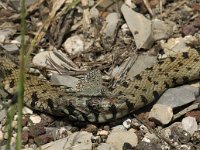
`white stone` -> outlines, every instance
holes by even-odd
[[[15,129],[19,128],[18,127],[18,121],[14,120],[12,122],[12,127]]]
[[[131,119],[128,119],[123,122],[123,126],[127,129],[129,129],[131,126]]]
[[[138,138],[136,134],[135,135],[134,131],[131,130],[127,131],[119,130],[117,131],[112,131],[108,137],[106,143],[110,145],[117,150],[119,150],[123,149],[123,147],[124,143],[128,143],[132,145],[132,146],[136,146],[138,142]]]
[[[14,115],[14,119],[12,120],[18,120],[18,115],[16,115],[18,114]]]
[[[193,117],[187,116],[189,117],[186,117],[182,119],[182,123],[183,129],[190,133],[192,136],[194,132],[198,130],[198,125],[196,119]]]
[[[84,43],[82,35],[75,35],[69,38],[64,42],[63,46],[65,50],[68,54],[73,55],[80,54],[83,50],[84,52]]]
[[[171,120],[173,116],[173,111],[171,107],[166,105],[159,104],[155,104],[151,110],[149,114],[149,119],[151,119],[157,121],[163,125],[164,125],[168,124]]]
[[[101,130],[97,132],[97,135],[102,136],[106,136],[110,133],[109,132],[105,130]]]
[[[23,111],[22,109],[24,115],[28,115],[33,114],[33,110],[31,110],[31,109],[27,107],[23,107]]]
[[[130,31],[130,30],[127,24],[125,22],[121,27],[122,32],[125,34],[125,33]]]
[[[32,115],[31,114],[30,119],[34,124],[40,123],[41,121],[41,117],[37,115]]]

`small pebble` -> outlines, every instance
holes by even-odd
[[[17,129],[18,127],[18,123],[15,119],[13,122],[12,120],[12,128]]]
[[[0,130],[0,141],[2,141],[4,136],[3,132]]]
[[[143,139],[142,140],[142,141],[149,142],[153,141],[154,140],[158,139],[155,134],[150,133],[146,133]]]
[[[151,110],[149,114],[149,119],[162,124],[163,125],[164,125],[168,124],[171,120],[173,116],[173,111],[171,107],[166,105],[160,104],[155,104]]]
[[[15,137],[11,137],[11,141],[10,144],[12,145],[16,143],[16,138]]]
[[[194,132],[198,130],[198,125],[195,118],[193,117],[187,116],[189,117],[186,117],[182,119],[182,123],[183,129],[190,133],[192,136]]]
[[[28,122],[28,121],[27,117],[23,117],[22,120],[22,127],[26,126]]]
[[[140,129],[143,133],[148,133],[149,131],[147,127],[143,125],[142,125],[139,127]]]
[[[63,46],[65,50],[68,54],[73,55],[81,53],[83,50],[84,52],[84,47],[83,36],[81,35],[76,35],[72,36],[65,41],[63,45]]]
[[[13,120],[17,120],[18,119],[18,115],[17,114],[15,115]]]
[[[33,110],[31,110],[31,109],[27,107],[23,107],[23,111],[22,109],[24,115],[28,115],[29,113],[29,115],[33,114]]]
[[[91,139],[92,143],[101,143],[101,137],[99,136],[92,136]]]
[[[33,123],[34,124],[40,123],[41,121],[41,117],[37,115],[32,115],[31,114],[30,119]]]
[[[103,127],[104,130],[109,131],[110,130],[110,126],[106,125]]]
[[[127,129],[129,129],[131,126],[131,119],[128,119],[123,122],[123,126]]]
[[[4,139],[6,139],[7,141],[8,137],[8,132],[5,132],[4,135]]]
[[[138,127],[138,129],[140,125],[141,127],[141,124],[137,119],[133,118],[131,122],[131,125],[135,127]]]
[[[64,127],[59,128],[61,129],[53,129],[52,132],[48,132],[51,133],[52,133],[54,140],[63,138],[68,136],[69,133],[67,133],[71,131],[69,131]],[[47,131],[46,130],[46,132],[47,132]]]
[[[108,136],[109,132],[105,130],[101,130],[97,132],[97,135],[102,136]]]
[[[192,137],[191,136],[191,140],[195,143],[198,143],[200,138],[200,130],[196,130],[198,131],[195,131]]]
[[[30,135],[33,137],[37,137],[38,136],[46,133],[46,131],[43,125],[41,124],[38,124],[30,126]]]

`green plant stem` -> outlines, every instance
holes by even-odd
[[[17,139],[16,150],[21,150],[21,141],[22,123],[22,111],[23,107],[24,89],[24,85],[25,67],[25,61],[24,56],[25,52],[25,35],[26,25],[25,21],[26,15],[26,2],[25,0],[21,0],[21,39],[20,56],[20,65],[19,78],[17,90],[18,94],[18,122]]]

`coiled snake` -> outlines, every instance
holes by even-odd
[[[100,123],[109,121],[117,119],[122,117],[146,105],[159,98],[164,91],[168,88],[187,83],[194,80],[200,79],[200,55],[196,50],[192,49],[187,52],[180,53],[173,57],[170,57],[160,61],[156,64],[151,67],[146,69],[139,74],[135,76],[134,80],[129,82],[125,82],[121,85],[116,87],[114,90],[110,91],[110,95],[102,96],[104,95],[93,95],[70,93],[67,92],[62,88],[58,86],[52,86],[49,82],[38,78],[38,77],[28,73],[26,75],[25,82],[25,86],[24,101],[25,105],[36,110],[43,112],[49,113],[56,116],[64,116],[68,117],[71,121],[86,121]],[[0,59],[0,75],[4,77],[3,82],[4,88],[8,93],[13,94],[15,93],[16,85],[18,74],[18,66],[5,56]]]

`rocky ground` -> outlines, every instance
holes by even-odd
[[[102,0],[98,1],[90,0],[77,0],[73,1],[61,0],[58,1],[54,0],[49,1],[41,0],[29,0],[27,3],[28,8],[26,21],[27,25],[27,32],[26,37],[27,45],[29,45],[31,40],[35,40],[36,44],[31,54],[30,71],[48,79],[55,85],[63,85],[69,89],[74,89],[81,78],[90,70],[97,68],[101,70],[103,79],[109,88],[114,88],[123,81],[130,79],[143,70],[163,58],[174,55],[176,53],[187,51],[191,47],[199,49],[200,37],[200,0],[128,0],[122,1]],[[200,96],[200,86],[199,81],[167,90],[158,101],[122,119],[102,124],[96,124],[86,123],[82,124],[70,122],[64,118],[59,118],[43,113],[32,110],[26,107],[23,108],[22,132],[23,150],[41,149],[50,150],[59,150],[70,149],[77,150],[88,150],[92,149],[96,150],[167,150],[176,149],[187,150],[200,149],[200,112],[199,108]],[[19,16],[20,5],[19,0],[2,0],[0,3],[0,51],[6,51],[17,59],[20,46],[20,14]],[[1,103],[0,120],[0,134],[1,148],[5,149],[6,145],[10,139],[11,149],[15,149],[17,130],[18,126],[17,121],[18,117],[16,112],[11,124],[11,128],[7,128],[8,113],[11,108],[4,106],[7,101]],[[0,92],[2,99],[8,94],[1,87]]]

